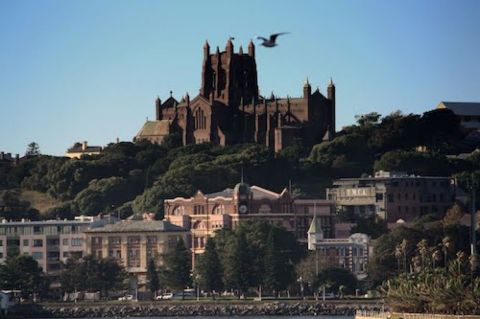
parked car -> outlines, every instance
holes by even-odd
[[[172,293],[164,293],[159,295],[154,299],[159,300],[169,300],[173,298],[174,294]]]
[[[134,299],[133,295],[129,294],[127,294],[123,296],[118,298],[119,301],[132,301]]]

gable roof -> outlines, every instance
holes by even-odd
[[[161,136],[168,135],[170,132],[170,127],[171,121],[169,120],[162,120],[158,121],[146,121],[142,128],[140,130],[135,137],[152,136]]]
[[[439,109],[449,109],[453,111],[456,115],[471,116],[480,116],[480,102],[451,102],[441,101],[437,107]]]

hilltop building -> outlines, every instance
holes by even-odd
[[[379,171],[373,176],[358,178],[344,178],[334,181],[333,186],[327,189],[327,199],[334,201],[338,212],[366,217],[377,215],[390,223],[394,223],[400,219],[406,222],[427,214],[442,214],[454,204],[456,190],[455,179],[448,177],[435,177],[408,175],[402,172],[389,172]]]
[[[443,101],[438,104],[437,109],[449,109],[455,114],[460,117],[461,124],[465,129],[476,130],[480,130],[480,102],[445,102]]]
[[[213,236],[216,230],[225,229],[235,229],[241,221],[256,219],[262,219],[282,226],[293,233],[301,241],[306,242],[307,229],[315,213],[326,238],[333,237],[335,232],[335,207],[332,201],[312,199],[297,199],[292,197],[288,190],[284,189],[280,194],[257,186],[250,186],[243,182],[238,184],[232,189],[228,188],[218,193],[205,194],[199,190],[195,195],[189,198],[178,197],[173,199],[165,199],[164,204],[165,219],[174,224],[189,230],[191,234],[191,248],[193,259],[195,255],[203,253],[208,237]]]
[[[207,142],[222,145],[250,142],[259,143],[277,151],[301,139],[307,146],[335,137],[335,86],[331,80],[327,89],[327,96],[323,95],[318,88],[313,92],[308,79],[304,85],[302,96],[293,98],[279,98],[272,93],[269,98],[259,94],[254,43],[250,42],[247,53],[244,53],[242,47],[235,54],[233,43],[229,39],[223,52],[217,47],[215,53],[211,53],[208,42],[204,44],[200,93],[191,99],[188,93],[179,102],[171,96],[163,102],[158,97],[155,102],[156,117],[155,121],[147,121],[133,140],[148,140],[154,143],[161,143],[169,133],[178,133],[181,137],[183,145]]]
[[[71,158],[79,158],[83,155],[100,155],[103,149],[101,146],[89,146],[87,142],[88,141],[85,141],[81,143],[79,142],[75,143],[74,145],[65,152],[65,156]]]

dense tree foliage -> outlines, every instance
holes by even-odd
[[[175,291],[183,291],[186,287],[191,285],[190,267],[191,263],[190,252],[186,247],[184,241],[180,238],[173,249],[166,254],[165,259],[165,263],[162,268],[161,272],[162,276],[162,280],[167,287]]]
[[[464,252],[458,251],[453,258],[440,267],[435,262],[435,253],[431,258],[427,257],[427,262],[419,262],[419,255],[412,257],[411,262],[414,266],[412,271],[401,274],[385,282],[383,288],[388,304],[394,311],[403,312],[434,313],[471,315],[480,314],[480,307],[478,302],[480,298],[480,277],[478,277],[478,265],[472,258],[467,256]],[[423,239],[417,245],[418,254],[422,254],[423,250],[429,251],[429,247]],[[438,253],[439,260],[442,254]]]
[[[0,265],[0,286],[5,290],[21,290],[23,297],[29,297],[35,293],[44,293],[48,288],[48,281],[46,277],[43,273],[36,260],[30,256],[24,255],[19,255],[7,258],[4,264]]]
[[[160,219],[163,215],[163,199],[177,196],[190,196],[200,189],[205,193],[218,191],[236,184],[240,179],[240,167],[244,168],[245,181],[280,192],[292,179],[292,187],[300,196],[325,198],[325,189],[336,178],[373,174],[374,170],[401,170],[411,174],[428,175],[445,175],[469,173],[480,169],[480,162],[478,154],[464,160],[447,158],[446,154],[471,150],[462,141],[463,137],[458,118],[447,110],[434,110],[420,115],[396,113],[381,117],[377,112],[358,116],[356,124],[344,128],[333,140],[315,145],[310,151],[300,139],[277,154],[261,145],[246,144],[224,147],[208,144],[181,146],[179,136],[171,134],[162,146],[143,141],[138,143],[123,142],[109,145],[100,155],[85,156],[77,160],[41,155],[28,157],[18,165],[2,166],[0,170],[0,187],[5,189],[22,188],[43,192],[63,202],[48,212],[45,217],[63,218],[75,215],[115,211],[123,217],[147,211],[156,213]],[[428,152],[421,152],[414,150],[419,146]]]
[[[469,237],[464,235],[469,233],[469,227],[458,224],[445,224],[440,221],[424,222],[419,222],[411,227],[399,226],[392,231],[383,235],[378,239],[373,256],[369,263],[368,268],[369,278],[374,285],[379,285],[385,280],[393,277],[400,272],[409,271],[412,266],[408,261],[414,256],[418,254],[418,249],[417,245],[423,238],[430,247],[435,247],[447,254],[447,259],[452,258],[452,252],[444,250],[443,246],[445,238],[448,238],[457,251],[469,252]],[[437,264],[445,263],[441,259]]]
[[[196,279],[203,290],[204,290],[212,294],[213,299],[216,293],[220,292],[223,288],[222,275],[223,271],[221,262],[215,245],[215,241],[210,237],[207,241],[205,248],[205,252],[199,257],[195,271],[196,271]]]
[[[59,281],[64,291],[69,292],[86,291],[93,292],[100,291],[105,297],[110,290],[122,290],[125,286],[125,281],[127,277],[127,274],[125,270],[115,259],[109,258],[99,259],[91,255],[80,258],[82,259],[69,258],[64,265],[59,277]]]
[[[221,263],[218,267],[214,261],[217,257],[202,257],[194,270],[201,275],[203,281],[208,278],[213,282],[207,285],[223,286],[227,290],[235,290],[239,296],[245,293],[251,288],[257,289],[261,287],[275,295],[282,290],[286,290],[295,280],[295,264],[304,256],[304,251],[292,234],[281,227],[274,225],[262,220],[252,220],[241,223],[234,231],[228,230],[221,230],[216,232],[215,237],[209,240],[214,243],[209,245],[209,251],[214,249]],[[217,273],[218,278],[212,278],[216,275],[210,271],[211,264],[214,268],[222,270]],[[216,281],[221,278],[221,283]]]

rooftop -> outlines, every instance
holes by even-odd
[[[140,220],[132,219],[130,220],[125,220],[118,222],[114,224],[108,224],[102,227],[98,227],[94,229],[90,229],[85,232],[92,233],[106,233],[129,232],[173,232],[184,231],[183,228],[172,224],[166,221],[152,220]]]
[[[449,109],[453,111],[456,115],[473,116],[478,115],[476,116],[480,116],[480,102],[455,102],[441,101],[437,107],[439,109]]]

